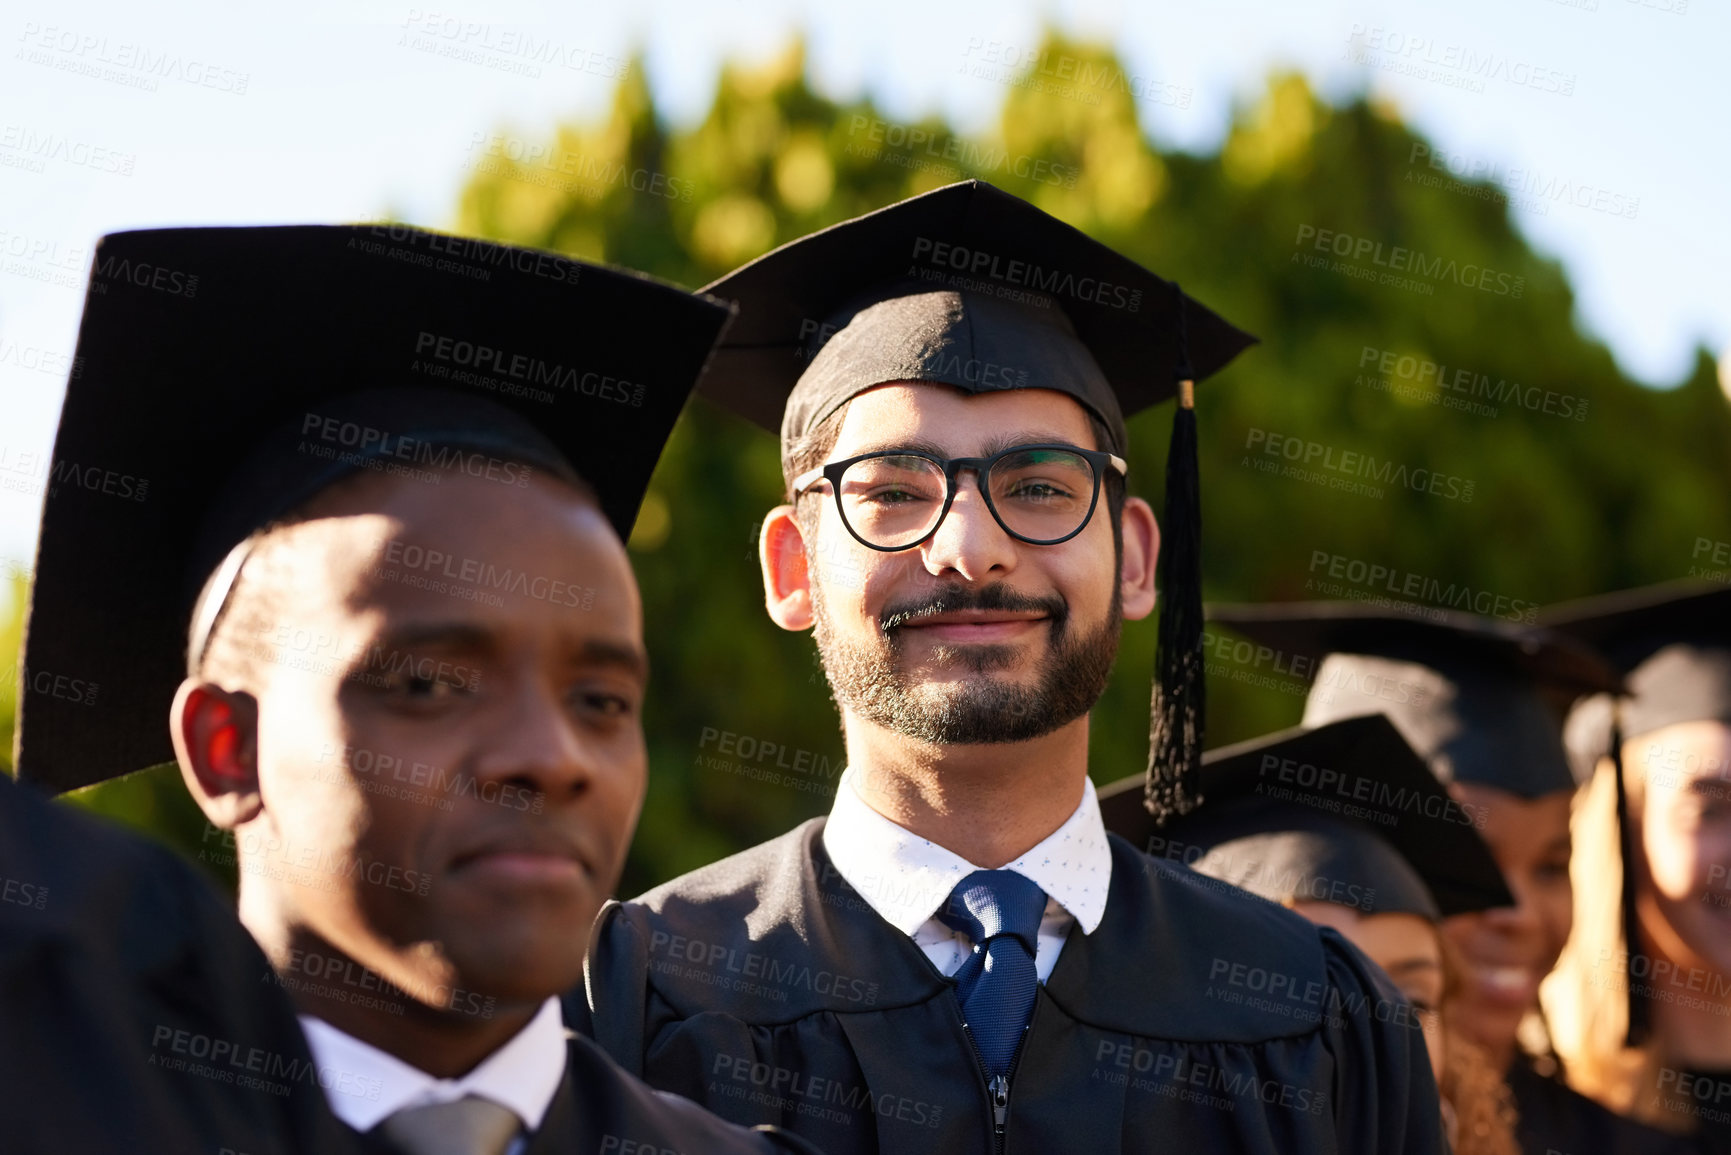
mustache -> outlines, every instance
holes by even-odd
[[[886,605],[879,619],[880,629],[887,634],[922,618],[965,611],[1036,612],[1048,616],[1054,629],[1061,628],[1068,617],[1068,603],[1058,595],[1039,596],[1017,593],[1000,582],[981,587],[950,586],[935,593]]]

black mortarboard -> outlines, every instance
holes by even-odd
[[[1181,860],[1203,873],[1274,900],[1325,900],[1371,913],[1413,913],[1431,920],[1514,903],[1496,863],[1476,829],[1473,810],[1452,798],[1386,716],[1373,714],[1273,734],[1206,754],[1202,774],[1205,803],[1159,831],[1135,795],[1136,780],[1124,780],[1098,792],[1106,827],[1158,856]]]
[[[1052,389],[1072,396],[1103,424],[1113,453],[1126,452],[1125,416],[1177,396],[1180,403],[1168,464],[1161,573],[1163,588],[1148,786],[1150,804],[1162,813],[1186,810],[1202,746],[1203,693],[1199,507],[1192,383],[1220,369],[1254,341],[1167,281],[1025,201],[980,181],[965,181],[922,194],[786,244],[705,288],[708,293],[738,302],[742,311],[700,389],[704,395],[781,436],[784,455],[853,396],[876,385],[905,380],[945,384],[972,393],[1024,388]]]
[[[73,789],[171,759],[169,704],[189,661],[188,624],[201,636],[219,611],[251,536],[338,478],[364,469],[436,478],[449,467],[488,476],[508,489],[537,469],[584,481],[621,537],[628,535],[664,442],[730,314],[730,307],[632,273],[589,265],[552,254],[393,226],[157,229],[107,236],[97,249],[76,352],[80,370],[68,384],[47,486],[23,664],[34,680],[60,678],[80,692],[20,694],[16,751],[19,775],[53,790]]]
[[[1302,719],[1307,726],[1372,712],[1387,714],[1435,773],[1444,780],[1493,786],[1529,799],[1576,786],[1562,742],[1562,713],[1576,696],[1618,686],[1616,672],[1589,648],[1542,629],[1455,611],[1412,612],[1382,609],[1357,602],[1305,602],[1209,606],[1208,620],[1228,626],[1261,645],[1318,662]]]
[[[1547,608],[1539,617],[1547,627],[1594,647],[1626,674],[1627,692],[1617,711],[1621,731],[1625,739],[1680,722],[1710,720],[1731,723],[1731,589],[1691,581],[1665,584],[1572,601]]]

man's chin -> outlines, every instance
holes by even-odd
[[[998,692],[1017,689],[1033,692],[1038,688],[1038,677],[1027,670],[1016,668],[996,668],[981,670],[962,663],[953,662],[940,664],[923,664],[908,670],[899,680],[911,695],[919,695],[925,690],[964,690],[971,687]]]
[[[581,952],[573,955],[557,946],[535,953],[519,951],[493,952],[463,960],[451,989],[449,1011],[461,1017],[492,1018],[494,1009],[515,1006],[537,1006],[550,997],[561,996],[583,983],[583,958]]]
[[[953,685],[975,683],[995,686],[1024,685],[1031,690],[1036,688],[1041,654],[1021,647],[974,645],[938,647],[912,661],[905,659],[896,663],[899,682],[914,692],[924,685]]]

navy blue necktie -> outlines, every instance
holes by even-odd
[[[990,1075],[1007,1075],[1022,1034],[1030,1018],[1038,986],[1035,959],[1038,930],[1048,898],[1038,885],[1010,870],[981,870],[968,875],[955,887],[937,918],[972,939],[972,954],[955,973],[956,997]]]

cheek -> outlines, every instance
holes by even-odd
[[[1573,891],[1566,874],[1560,878],[1551,878],[1540,875],[1531,880],[1525,893],[1526,901],[1530,903],[1542,941],[1543,958],[1538,960],[1547,971],[1557,962],[1569,938],[1573,924]]]
[[[1112,604],[1121,592],[1110,533],[1095,534],[1092,524],[1083,537],[1057,547],[1029,547],[1011,584],[1029,592],[1054,593],[1063,599],[1068,611],[1070,631],[1097,629],[1107,619]]]
[[[610,733],[592,733],[581,740],[585,744],[584,760],[591,770],[590,788],[605,807],[612,811],[635,808],[641,805],[646,793],[648,777],[648,759],[646,738],[641,725],[631,724]]]
[[[1547,937],[1554,952],[1560,953],[1572,930],[1573,914],[1572,889],[1566,878],[1559,882],[1545,886],[1539,891],[1538,911]]]
[[[1423,1015],[1423,1034],[1434,1077],[1440,1085],[1443,1073],[1445,1041],[1439,1014]]]
[[[1104,605],[1117,587],[1119,576],[1117,556],[1108,519],[1097,513],[1095,518],[1081,536],[1066,545],[1076,547],[1054,556],[1051,568],[1054,581],[1076,591],[1076,595]]]
[[[422,828],[443,811],[408,796],[431,789],[433,767],[452,775],[463,764],[461,750],[440,748],[426,728],[371,715],[366,709],[344,709],[332,686],[311,679],[292,693],[273,692],[264,698],[273,712],[261,721],[261,757],[268,757],[267,799],[286,838],[335,862],[352,857],[407,867],[417,855]]]
[[[640,740],[634,751],[620,750],[596,760],[597,771],[591,781],[585,820],[615,871],[622,867],[645,802],[648,776],[647,759]]]
[[[1482,916],[1474,913],[1453,916],[1443,920],[1441,924],[1441,934],[1459,953],[1471,953],[1484,924]]]
[[[917,565],[919,550],[896,553],[880,553],[860,545],[840,522],[832,509],[828,509],[806,553],[807,575],[812,584],[821,588],[826,599],[832,602],[858,596],[863,589],[882,580],[892,572],[905,572],[911,561]]]
[[[1670,791],[1659,791],[1648,798],[1643,819],[1642,848],[1649,878],[1660,897],[1683,899],[1698,885],[1706,881],[1707,863],[1698,839],[1699,831],[1690,829],[1690,823],[1678,812],[1677,800]]]
[[[346,729],[328,688],[311,676],[303,674],[292,679],[278,679],[260,699],[259,759],[262,788],[280,826],[333,827],[341,817],[364,809],[362,791],[353,779],[350,762],[363,759],[364,742]]]
[[[630,747],[628,752],[605,777],[610,787],[609,793],[618,800],[617,806],[628,809],[634,815],[639,811],[645,799],[648,776],[648,761],[643,741],[640,736]]]

